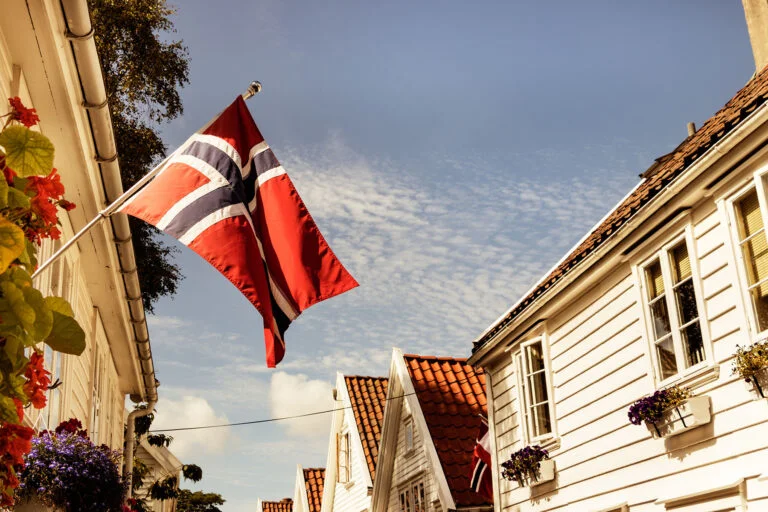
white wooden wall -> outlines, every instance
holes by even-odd
[[[706,310],[699,313],[708,328],[720,374],[717,379],[694,390],[695,394],[711,396],[713,418],[710,424],[666,440],[653,440],[644,426],[630,425],[627,414],[630,403],[655,390],[648,344],[642,325],[643,319],[639,293],[628,262],[615,269],[597,287],[561,310],[547,315],[556,421],[561,445],[550,453],[556,464],[556,481],[530,490],[502,480],[500,486],[501,502],[496,504],[497,511],[599,511],[627,503],[631,512],[674,510],[768,510],[768,400],[758,400],[741,379],[731,376],[732,357],[737,345],[750,343],[733,260],[729,253],[726,223],[710,198],[693,211],[694,256],[698,264]],[[491,400],[495,412],[494,425],[499,463],[509,458],[512,452],[522,447],[516,378],[509,353],[493,361],[489,369],[492,376]],[[724,497],[718,506],[698,504],[687,508],[668,508],[658,501],[734,484],[744,477],[744,501],[739,497]]]
[[[424,444],[427,433],[421,432],[416,423],[413,421],[413,444],[414,448],[411,453],[406,453],[405,426],[407,419],[411,414],[407,400],[399,400],[389,403],[396,404],[401,401],[402,407],[398,426],[397,445],[393,469],[392,483],[390,490],[388,511],[393,512],[400,512],[399,494],[409,483],[420,480],[424,483],[426,497],[429,511],[434,512],[440,512],[441,508],[438,496],[437,486]]]
[[[354,439],[358,434],[352,409],[346,408],[343,412],[343,420],[339,432],[350,432],[351,468],[351,479],[349,483],[325,482],[324,486],[335,485],[335,491],[333,507],[333,512],[359,512],[370,509],[370,497],[368,493],[367,478],[368,466],[361,448],[359,439]]]

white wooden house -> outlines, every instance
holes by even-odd
[[[592,230],[553,269],[476,340],[470,362],[486,371],[493,458],[495,507],[499,511],[715,512],[768,510],[768,402],[730,371],[737,347],[768,337],[766,306],[768,197],[768,44],[768,2],[744,0],[759,71],[735,97],[669,154],[657,159],[634,190]],[[659,432],[628,422],[628,407],[639,398],[675,384],[692,389],[702,411],[696,418],[684,410],[672,425]],[[500,464],[525,445],[541,445],[549,450],[555,468],[553,480],[523,487],[500,478]]]
[[[300,465],[297,466],[296,482],[293,501],[294,505],[293,512],[320,512],[324,488],[325,472],[325,468],[304,468]]]
[[[359,512],[370,508],[371,493],[374,485],[382,422],[384,414],[388,382],[384,377],[348,376],[337,373],[336,387],[334,392],[335,410],[332,420],[321,512]]]
[[[136,447],[135,457],[148,467],[149,472],[144,478],[144,485],[133,497],[147,499],[148,510],[152,512],[175,512],[177,499],[159,500],[153,500],[148,498],[150,488],[153,482],[162,481],[170,477],[174,477],[181,483],[181,475],[182,463],[166,446],[154,446],[148,443],[145,436]]]
[[[480,512],[493,509],[488,500],[470,489],[472,455],[482,420],[486,413],[485,381],[483,373],[476,370],[463,359],[404,354],[395,347],[392,357],[383,426],[371,505],[371,512],[443,512],[461,510]]]
[[[40,129],[56,146],[55,164],[67,189],[66,198],[78,204],[75,210],[61,214],[63,241],[70,237],[122,190],[102,78],[95,49],[86,0],[3,0],[0,18],[0,99],[20,96],[26,106],[36,108],[41,120]],[[126,218],[115,218],[96,227],[61,259],[37,279],[42,292],[64,297],[71,302],[77,318],[87,334],[87,348],[80,357],[62,356],[45,349],[46,367],[64,384],[49,392],[47,409],[27,415],[37,429],[53,428],[61,421],[73,417],[80,419],[94,441],[116,448],[123,448],[123,414],[126,394],[140,401],[157,401],[156,383],[128,226]],[[38,259],[43,262],[60,244],[44,243]]]

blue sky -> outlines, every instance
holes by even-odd
[[[614,2],[610,1],[422,2],[177,0],[176,33],[190,47],[191,83],[183,92],[186,115],[162,129],[170,148],[180,143],[256,79],[264,84],[263,92],[248,102],[251,112],[338,256],[362,285],[358,289],[309,309],[287,331],[288,353],[277,370],[266,370],[258,314],[225,279],[184,247],[177,258],[186,276],[175,298],[161,300],[150,323],[154,358],[161,385],[156,426],[165,428],[264,418],[328,408],[336,370],[352,374],[386,375],[393,345],[409,352],[467,357],[473,339],[498,317],[627,192],[656,157],[673,149],[686,135],[686,121],[702,124],[750,78],[754,67],[740,0]],[[178,434],[173,448],[183,461],[201,464],[205,475],[198,488],[224,494],[227,512],[255,511],[257,498],[276,500],[293,494],[296,465],[325,466],[329,423],[326,415],[312,419]]]

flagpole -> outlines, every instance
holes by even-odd
[[[102,210],[70,239],[59,248],[50,258],[40,265],[32,275],[33,279],[39,275],[49,266],[91,229],[102,220],[112,215],[128,200],[132,197],[159,173],[164,168],[166,163],[179,151],[180,148],[173,152],[109,205]],[[246,91],[240,96],[246,101],[261,91],[262,87],[261,83],[257,81],[253,81],[249,85]],[[201,131],[212,123],[218,115],[208,122]]]

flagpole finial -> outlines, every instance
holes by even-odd
[[[252,97],[261,91],[262,87],[261,83],[258,81],[252,81],[249,85],[245,93],[242,94],[243,99],[246,100]]]

